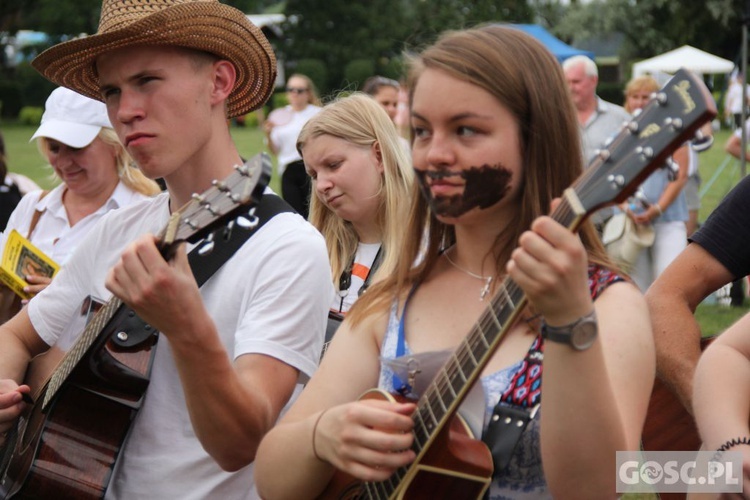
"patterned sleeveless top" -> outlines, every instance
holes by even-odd
[[[501,471],[495,471],[487,496],[489,500],[545,499],[551,498],[542,469],[539,424],[541,408],[521,436],[508,466]],[[480,378],[484,396],[484,418],[481,431],[486,431],[494,408],[501,400],[512,405],[531,408],[541,402],[541,389],[544,343],[539,334],[527,352],[526,357],[512,365]],[[385,336],[381,348],[381,369],[378,388],[393,393],[400,390],[401,377],[394,371],[392,360],[404,355],[412,354],[403,337],[403,316],[398,317],[398,301],[393,303]],[[590,294],[594,300],[610,285],[625,280],[622,276],[600,266],[590,265],[588,270]],[[417,393],[411,392],[409,396],[420,397]]]

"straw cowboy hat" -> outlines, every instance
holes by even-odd
[[[98,31],[95,35],[58,44],[46,50],[33,60],[32,66],[52,82],[98,100],[102,100],[95,65],[96,58],[107,52],[125,47],[141,45],[163,45],[190,48],[214,54],[233,63],[237,71],[237,82],[227,101],[227,117],[243,115],[261,106],[272,93],[276,76],[276,60],[270,44],[259,28],[250,22],[241,11],[214,0],[103,0]]]

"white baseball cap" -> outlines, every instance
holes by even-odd
[[[74,148],[82,148],[88,146],[95,138],[103,127],[112,128],[104,103],[89,98],[63,87],[58,87],[48,97],[45,104],[45,110],[41,119],[41,125],[32,136],[31,140],[41,137],[52,139]]]

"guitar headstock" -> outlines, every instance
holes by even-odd
[[[716,116],[716,107],[713,99],[702,81],[691,72],[681,68],[652,98],[639,114],[628,122],[621,132],[615,136],[607,148],[599,153],[573,187],[587,214],[604,206],[625,201],[656,168],[664,163],[670,155],[686,141],[691,139],[701,125]]]
[[[242,165],[236,166],[233,173],[221,181],[214,181],[212,187],[200,194],[194,194],[192,200],[173,213],[161,239],[164,246],[180,241],[196,242],[220,225],[225,224],[234,217],[256,205],[260,200],[270,179],[272,169],[270,157],[265,153],[260,153],[249,159]]]

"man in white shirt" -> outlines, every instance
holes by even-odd
[[[106,498],[255,498],[252,465],[259,441],[316,367],[322,345],[328,307],[333,293],[324,239],[297,214],[281,213],[260,228],[199,290],[182,244],[169,262],[159,252],[155,236],[174,211],[211,186],[213,179],[225,179],[242,160],[229,132],[227,118],[248,113],[262,104],[272,92],[277,61],[267,40],[242,12],[213,0],[104,0],[98,34],[51,47],[32,63],[47,79],[104,102],[119,138],[147,177],[166,179],[167,193],[108,215],[89,234],[58,277],[21,312],[0,328],[0,433],[7,431],[26,406],[22,401],[34,389],[20,383],[29,360],[53,344],[68,345],[75,340],[65,328],[87,295],[117,297],[160,333],[147,393],[110,479]]]

